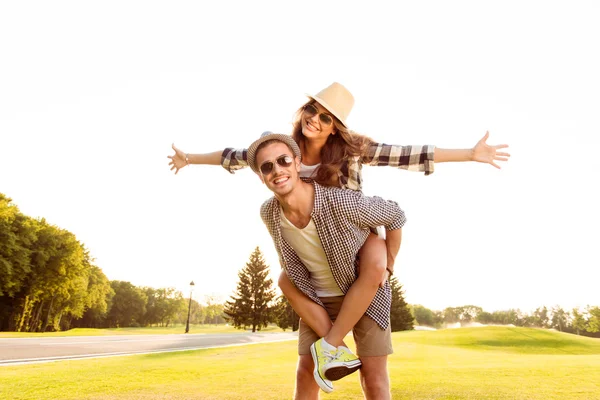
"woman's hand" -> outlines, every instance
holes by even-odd
[[[495,161],[507,161],[511,154],[504,152],[498,152],[497,150],[509,147],[505,144],[497,145],[490,146],[486,142],[489,136],[489,131],[487,131],[483,138],[479,140],[472,150],[472,159],[477,162],[488,163],[497,168],[500,169],[500,166],[495,163]]]
[[[384,272],[382,281],[380,282],[379,287],[382,288],[386,285],[385,284],[390,278],[391,277],[388,270],[386,269]]]
[[[186,154],[177,148],[172,143],[172,148],[175,152],[175,154],[167,157],[171,159],[170,163],[169,161],[169,166],[171,166],[170,170],[176,169],[175,170],[175,174],[177,174],[179,170],[189,164],[186,160]]]

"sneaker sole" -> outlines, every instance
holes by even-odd
[[[310,349],[313,360],[314,365],[315,365],[313,373],[314,378],[318,386],[326,393],[330,393],[333,391],[333,387],[328,385],[323,379],[320,375],[318,371],[318,366],[316,354],[314,347],[314,344],[310,346]]]
[[[331,381],[335,381],[343,378],[351,374],[360,369],[362,365],[360,363],[354,366],[348,367],[350,366],[345,366],[333,367],[326,370],[324,374],[327,379]]]

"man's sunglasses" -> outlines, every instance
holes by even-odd
[[[291,166],[293,162],[293,158],[291,156],[287,155],[283,155],[279,157],[274,161],[279,165],[279,166],[287,168]],[[267,175],[271,173],[273,171],[274,167],[274,162],[272,161],[267,161],[262,164],[261,165],[259,169],[263,175]]]
[[[313,117],[313,116],[318,114],[320,122],[328,126],[332,124],[333,123],[333,119],[331,115],[327,113],[323,112],[319,112],[319,111],[313,104],[309,103],[310,104],[307,104],[303,107],[304,111],[309,117]]]

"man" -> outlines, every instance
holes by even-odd
[[[375,197],[368,197],[357,191],[322,186],[312,181],[299,179],[301,152],[291,136],[266,132],[248,148],[248,164],[275,196],[261,206],[261,215],[272,237],[282,265],[292,282],[313,302],[326,309],[333,321],[349,287],[357,280],[356,255],[373,227],[385,226],[389,241],[399,246],[402,227],[405,221],[404,214],[396,203]],[[353,330],[358,352],[362,362],[361,383],[366,398],[381,399],[391,398],[387,370],[387,356],[392,353],[389,320],[391,297],[388,281],[378,290],[365,315],[358,321]],[[296,378],[296,399],[317,399],[320,388],[327,392],[334,390],[331,382],[324,377],[328,369],[343,366],[351,370],[358,365],[348,349],[330,346],[303,322],[312,316],[299,314],[302,318],[299,335],[299,359]],[[321,279],[325,270],[330,274]],[[334,293],[330,297],[321,293]]]

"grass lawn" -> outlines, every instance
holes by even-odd
[[[0,332],[0,338],[52,337],[65,336],[96,336],[119,335],[156,334],[181,334],[185,332],[185,325],[174,325],[176,326],[162,327],[124,328],[97,329],[81,328],[77,328],[61,332],[47,332],[43,333],[23,332]],[[206,324],[208,325],[190,325],[190,333],[204,333],[208,334],[227,333],[239,333],[243,331],[224,324],[214,325]],[[261,332],[282,332],[282,330],[275,325],[271,325],[266,328],[262,328]]]
[[[449,330],[400,332],[393,334],[395,354],[390,357],[389,366],[394,399],[600,399],[600,340],[538,329],[494,327]],[[174,353],[60,362],[25,366],[0,367],[0,399],[6,399],[210,399],[286,399],[292,396],[296,356],[296,342],[280,343]],[[322,394],[322,399],[361,399],[362,395],[356,374],[334,383],[336,389],[331,395]]]

